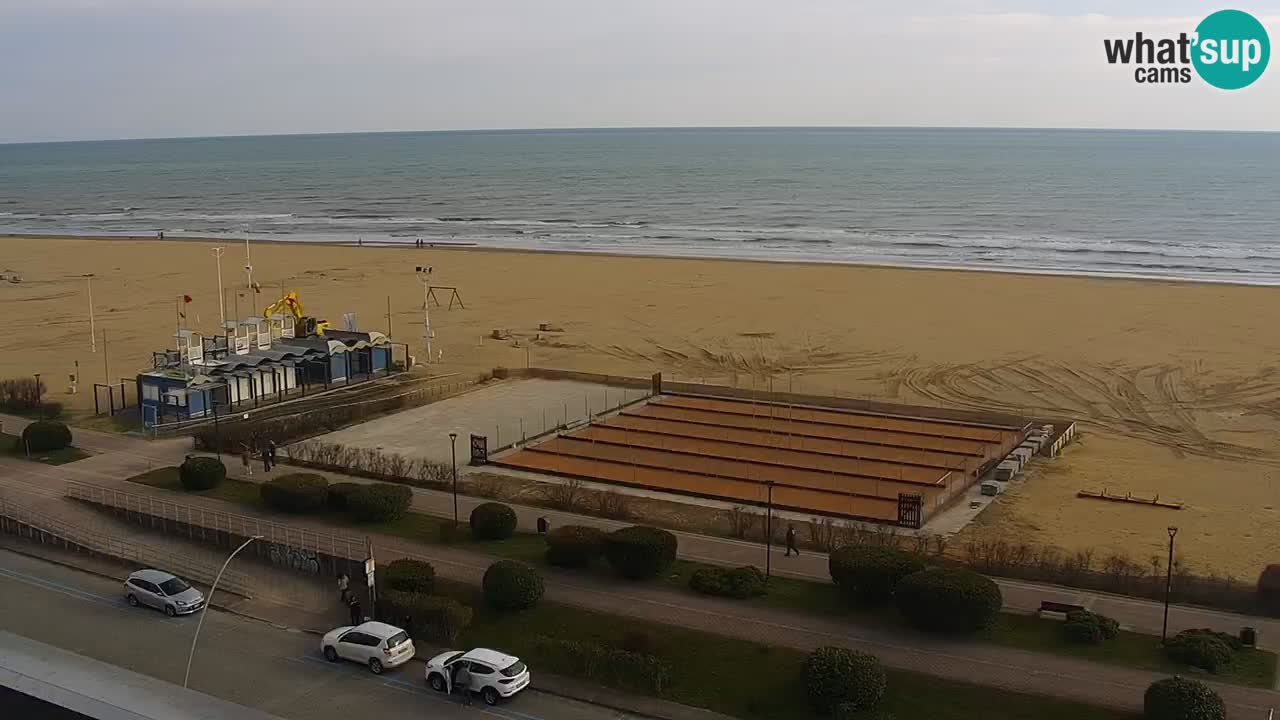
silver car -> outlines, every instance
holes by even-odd
[[[164,571],[152,569],[145,569],[131,573],[125,583],[126,598],[130,606],[145,606],[161,610],[171,617],[189,614],[199,611],[204,607],[205,599],[202,593],[180,578]]]

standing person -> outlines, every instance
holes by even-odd
[[[248,445],[242,443],[242,447],[241,458],[244,471],[247,476],[252,476],[251,452]]]
[[[337,579],[337,584],[340,596],[340,602],[345,605],[349,605],[350,603],[351,597],[349,589],[349,577],[344,573],[340,573]]]
[[[353,596],[350,599],[349,609],[350,615],[350,624],[354,626],[362,624],[363,618],[362,609],[358,599]]]
[[[789,524],[785,537],[786,549],[786,557],[792,556],[793,551],[796,556],[800,555],[797,545],[797,533],[793,524]]]
[[[263,465],[264,472],[269,472],[271,469],[271,460],[269,448],[265,445],[262,445],[260,451],[261,458]]]
[[[462,703],[469,706],[472,702],[471,683],[471,678],[468,666],[465,661],[458,662],[458,668],[454,678],[454,689],[462,693]]]
[[[273,467],[277,465],[277,455],[276,457],[277,446],[274,440],[270,439],[267,444],[267,449],[270,458],[270,462]]]

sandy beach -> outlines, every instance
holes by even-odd
[[[802,391],[1068,416],[1079,419],[1085,435],[1063,458],[1040,469],[983,515],[976,528],[1065,547],[1127,552],[1140,561],[1164,551],[1167,525],[1178,525],[1180,554],[1194,569],[1253,580],[1263,563],[1279,561],[1280,453],[1280,338],[1270,333],[1280,320],[1280,288],[840,266],[495,252],[470,249],[385,249],[286,244],[253,244],[254,279],[263,289],[256,297],[245,292],[244,247],[230,244],[221,263],[230,314],[238,303],[241,316],[278,298],[280,286],[298,291],[308,312],[341,323],[343,312],[356,312],[362,329],[388,330],[388,296],[392,337],[422,356],[421,288],[413,267],[433,265],[435,285],[457,287],[467,309],[431,308],[436,348],[443,351],[442,371],[476,372],[523,364],[635,375],[661,371],[675,378],[766,385]],[[92,407],[91,383],[130,377],[149,364],[150,352],[172,345],[176,297],[191,295],[186,311],[190,326],[212,332],[219,319],[216,266],[211,242],[0,238],[0,272],[20,272],[22,284],[0,283],[0,306],[7,330],[0,338],[0,378],[42,373],[55,397],[80,410]],[[1181,512],[1075,498],[1078,489],[1104,489],[1186,503]],[[519,347],[486,337],[496,328],[532,341],[541,322],[560,329]],[[98,353],[91,353],[85,273],[92,273]],[[65,396],[65,380],[79,360],[81,394]],[[109,370],[103,370],[102,330],[106,330]]]

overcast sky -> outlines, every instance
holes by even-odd
[[[73,139],[435,129],[633,126],[857,125],[1280,129],[1280,59],[1249,89],[1224,93],[1197,81],[1189,85],[1147,86],[1134,83],[1131,70],[1105,63],[1102,38],[1190,32],[1204,15],[1231,5],[1185,0],[280,0],[0,0],[0,142]],[[1263,19],[1274,43],[1280,42],[1280,0],[1235,6]]]

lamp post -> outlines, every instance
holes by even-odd
[[[221,258],[227,248],[220,246],[211,249],[214,253],[217,267],[218,293],[219,300],[220,320],[223,329],[225,329],[225,301],[221,268]]]
[[[770,480],[765,482],[767,490],[766,542],[766,581],[771,577],[771,556],[772,534],[772,494],[775,482]]]
[[[451,441],[452,475],[453,501],[453,516],[455,529],[458,524],[458,480],[456,458],[456,444],[457,432],[450,432],[449,437]]]
[[[88,273],[81,275],[86,279],[88,303],[90,331],[91,347],[91,352],[96,353],[96,336],[94,310],[92,295],[92,283],[93,273]]]
[[[208,608],[212,601],[217,584],[226,568],[234,557],[242,550],[255,540],[262,539],[262,535],[255,535],[250,537],[245,541],[230,554],[220,569],[210,589],[209,595],[205,600],[205,604],[201,611],[201,616],[194,635],[184,678],[183,687],[187,688],[196,645]]]
[[[1166,583],[1166,588],[1164,600],[1164,610],[1162,632],[1162,645],[1167,639],[1169,605],[1170,601],[1172,578],[1172,568],[1174,548],[1174,540],[1179,528],[1171,526],[1167,528],[1169,541]]]

